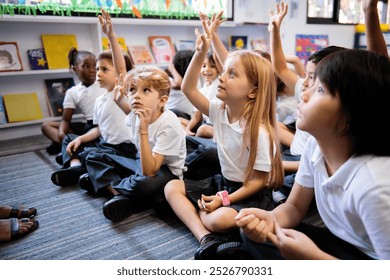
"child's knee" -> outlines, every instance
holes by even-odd
[[[164,189],[164,193],[167,200],[173,196],[181,193],[185,193],[185,188],[184,181],[180,180],[170,180],[166,185]]]

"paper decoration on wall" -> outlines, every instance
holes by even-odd
[[[297,34],[296,37],[296,55],[299,57],[303,64],[306,64],[308,57],[313,53],[320,50],[321,49],[328,46],[329,38],[328,40],[328,35],[303,35]]]
[[[47,59],[49,69],[60,69],[69,68],[68,55],[69,52],[72,47],[78,48],[76,37],[76,35],[72,34],[42,34],[42,40]]]

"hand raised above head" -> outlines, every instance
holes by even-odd
[[[268,31],[271,32],[275,30],[280,30],[280,27],[284,18],[288,11],[288,4],[282,2],[276,4],[276,10],[277,8],[276,14],[273,10],[269,11],[269,13],[270,21],[268,27]]]
[[[109,36],[113,31],[112,25],[111,18],[108,12],[101,8],[102,15],[99,15],[98,18],[101,25],[102,31],[104,33]]]

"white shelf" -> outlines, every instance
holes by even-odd
[[[9,15],[3,15],[0,17],[0,21],[5,21],[10,22],[14,21],[19,22],[24,22],[55,23],[78,24],[94,24],[98,25],[97,17],[79,17],[75,16],[70,18],[69,16],[44,16],[22,15],[17,15],[13,16]],[[113,15],[112,20],[113,24],[139,25],[146,26],[201,26],[200,20],[190,20],[182,19],[184,20],[164,19],[149,19],[127,18],[117,18]],[[227,21],[220,27],[233,27],[242,25],[242,23],[237,23],[233,21]]]
[[[19,71],[1,72],[0,73],[0,77],[5,76],[16,76],[35,75],[45,75],[67,73],[68,73],[72,72],[68,69],[49,69],[45,70],[33,70]]]
[[[76,36],[79,50],[88,50],[97,55],[101,52],[103,35],[97,16],[86,17],[15,15],[1,15],[0,19],[1,41],[17,42],[24,71],[0,72],[0,95],[36,92],[42,111],[44,119],[17,123],[0,124],[0,139],[4,140],[32,135],[41,134],[40,125],[45,121],[58,121],[62,118],[51,118],[46,99],[44,80],[69,77],[73,77],[76,84],[79,77],[67,69],[29,70],[29,63],[27,53],[28,49],[42,48],[41,34],[75,34]],[[148,45],[148,36],[157,35],[170,36],[174,42],[178,40],[196,40],[194,31],[195,27],[202,28],[199,20],[150,19],[120,18],[113,17],[112,21],[116,35],[125,39],[127,45]],[[266,28],[226,20],[219,29],[220,36],[226,43],[230,35],[248,35],[248,43],[252,39],[256,39],[269,36]],[[155,64],[155,66],[166,68],[168,64]],[[144,65],[136,65],[137,68]]]

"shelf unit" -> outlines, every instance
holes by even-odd
[[[102,37],[106,35],[101,32],[100,25],[96,17],[37,16],[14,15],[16,16],[2,15],[0,19],[0,41],[17,42],[23,66],[23,71],[5,72],[0,72],[0,95],[21,93],[36,92],[42,109],[43,119],[19,123],[0,124],[0,140],[4,140],[40,134],[40,126],[42,122],[49,120],[60,120],[50,116],[45,95],[44,80],[60,78],[73,77],[76,84],[78,81],[77,76],[67,69],[47,70],[30,70],[27,53],[28,49],[42,48],[41,34],[76,34],[78,49],[91,51],[97,55],[102,49]],[[148,45],[148,36],[157,35],[170,35],[173,41],[182,40],[195,40],[195,27],[202,28],[199,20],[142,19],[120,18],[112,18],[114,29],[118,37],[124,37],[127,45]],[[249,43],[251,39],[266,38],[268,34],[265,25],[250,25],[230,21],[223,23],[219,30],[220,37],[227,42],[230,35],[247,35]]]

